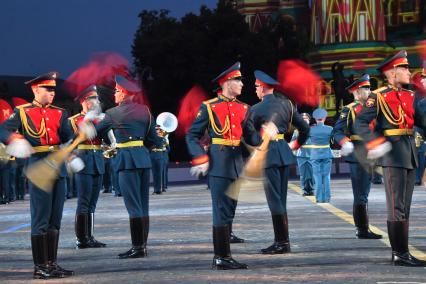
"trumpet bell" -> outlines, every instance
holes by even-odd
[[[178,125],[178,121],[176,116],[173,114],[169,112],[163,112],[158,115],[156,119],[156,124],[160,126],[160,128],[168,133],[175,131]]]

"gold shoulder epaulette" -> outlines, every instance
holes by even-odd
[[[19,109],[27,107],[33,105],[31,103],[28,103],[15,107]]]
[[[377,89],[372,91],[372,93],[376,94],[379,93],[380,93],[385,90],[389,88],[386,86],[382,86],[384,87],[381,87]]]
[[[57,109],[59,109],[63,111],[66,109],[53,105],[50,105],[50,107]]]
[[[80,114],[81,113],[78,113],[68,118],[70,120],[77,118]]]
[[[218,100],[217,96],[216,98],[211,99],[209,100],[203,101],[203,104],[207,105],[208,104],[212,103]]]

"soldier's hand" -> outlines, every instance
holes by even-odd
[[[194,176],[200,177],[201,176],[206,176],[208,171],[209,166],[209,162],[208,162],[195,166],[191,167],[190,172],[191,175]]]
[[[354,150],[354,146],[352,142],[350,141],[345,142],[343,145],[342,145],[340,153],[341,153],[341,156],[347,156],[351,154]]]
[[[266,133],[270,138],[272,140],[276,139],[276,137],[278,133],[278,129],[276,125],[272,122],[268,122],[262,125],[262,126],[264,133]]]
[[[388,141],[385,142],[368,151],[367,158],[367,159],[374,160],[372,159],[377,159],[383,156],[390,151],[391,151],[392,147],[392,144]]]
[[[13,156],[17,158],[28,158],[34,151],[32,147],[28,141],[26,139],[22,138],[12,138],[6,148],[6,153],[11,156]]]
[[[71,172],[74,173],[80,172],[80,171],[84,169],[85,165],[81,158],[78,157],[74,157],[69,161],[68,166]]]

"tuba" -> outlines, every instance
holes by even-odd
[[[163,112],[158,115],[156,119],[156,123],[159,127],[160,137],[164,137],[169,133],[175,131],[178,125],[178,121],[176,116],[173,114],[169,112]]]

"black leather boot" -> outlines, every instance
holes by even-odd
[[[245,241],[245,240],[236,236],[233,232],[232,228],[232,224],[233,223],[229,224],[230,239],[230,243],[244,243]]]
[[[392,264],[396,266],[424,267],[426,267],[426,261],[420,260],[416,258],[409,253],[408,246],[408,220],[404,220],[402,221],[387,221],[389,239],[391,244],[392,250]]]
[[[134,218],[130,218],[130,225],[132,244],[132,248],[126,252],[118,255],[120,259],[135,258],[141,258],[147,256],[146,241],[148,234],[148,228],[146,227],[147,223],[146,221],[147,217],[138,217]]]
[[[261,254],[282,254],[291,252],[289,240],[288,225],[288,221],[287,214],[282,214],[280,215],[272,215],[273,226],[274,230],[275,240],[273,244],[267,248],[261,250]]]
[[[230,240],[229,225],[223,226],[213,226],[213,236],[214,252],[215,256],[214,256],[212,265],[212,269],[222,270],[241,269],[247,269],[248,267],[246,264],[240,263],[233,259],[231,255],[230,248]]]
[[[88,222],[87,227],[88,225],[88,235],[90,247],[93,248],[106,247],[106,244],[98,241],[94,238],[93,234],[94,230],[94,213],[90,213],[89,215]]]
[[[65,277],[53,269],[48,263],[47,234],[43,234],[39,235],[31,235],[31,242],[32,252],[34,264],[34,268],[33,279],[43,279],[60,278]]]
[[[52,270],[56,272],[57,274],[61,274],[62,276],[60,277],[68,277],[74,275],[74,272],[71,270],[67,270],[63,268],[57,264],[57,253],[59,238],[59,230],[53,230],[53,229],[48,231],[47,236],[47,247],[48,263]]]
[[[356,235],[358,239],[380,239],[383,237],[370,231],[369,227],[369,223],[367,205],[365,204],[354,204],[353,207],[353,215],[354,221],[356,228]]]
[[[76,212],[75,221],[75,228],[76,240],[76,249],[83,249],[91,247],[89,236],[89,231],[88,227],[89,219],[89,214],[83,213],[85,214],[77,213]]]

